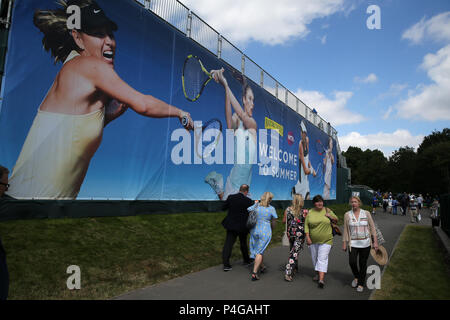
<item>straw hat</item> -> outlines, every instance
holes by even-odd
[[[388,261],[388,254],[385,248],[381,245],[379,245],[378,250],[379,251],[375,251],[374,247],[373,249],[372,247],[370,251],[371,255],[378,264],[382,266],[386,265]]]

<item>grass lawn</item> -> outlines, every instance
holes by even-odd
[[[225,237],[225,231],[221,225],[225,212],[215,213],[191,213],[160,215],[159,214],[122,217],[9,221],[0,223],[0,234],[7,253],[8,268],[10,273],[10,290],[9,299],[108,299],[133,290],[221,264],[221,253]],[[69,275],[66,271],[69,265],[78,265],[81,269],[81,290],[69,291],[65,285]],[[280,245],[284,226],[281,222],[284,210],[278,210],[279,222],[273,234],[271,245]],[[335,205],[330,207],[339,216],[341,224],[344,212],[349,209],[349,205]],[[233,249],[232,261],[241,260],[238,240]]]
[[[382,279],[381,285],[381,289],[376,291],[372,298],[376,300],[407,300],[418,299],[422,300],[439,299],[445,300],[450,299],[450,273],[442,252],[432,231],[431,227],[415,226],[409,225],[405,230],[401,236],[398,245]]]

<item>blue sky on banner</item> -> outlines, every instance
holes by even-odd
[[[187,6],[285,86],[336,128],[342,150],[346,150],[349,145],[380,150],[387,156],[400,147],[405,146],[417,147],[427,134],[450,126],[450,0],[393,0],[375,1],[355,0],[245,0],[180,0]],[[373,14],[366,12],[370,4],[380,7],[381,29],[369,29],[366,22]]]

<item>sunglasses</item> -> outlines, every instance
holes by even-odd
[[[0,183],[0,185],[3,185],[7,188],[11,187],[10,186],[10,184],[2,183]]]

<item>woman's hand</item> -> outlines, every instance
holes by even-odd
[[[310,246],[312,243],[312,241],[309,235],[307,235],[306,238],[307,245]]]
[[[227,87],[228,86],[227,81],[224,76],[223,73],[224,72],[224,68],[219,69],[221,70],[211,70],[210,73],[213,78],[214,79],[216,83],[220,83],[221,84],[225,87]]]
[[[344,241],[342,246],[342,250],[345,251],[347,250],[347,245],[345,241]]]
[[[378,242],[375,242],[373,246],[376,252],[377,250],[378,252],[379,248]]]

